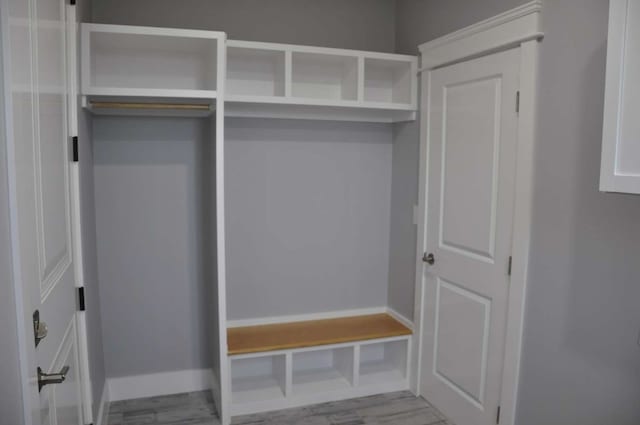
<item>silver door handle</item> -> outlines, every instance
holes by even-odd
[[[51,374],[44,373],[39,366],[37,370],[38,377],[38,381],[39,393],[44,386],[52,384],[58,384],[62,383],[66,380],[66,376],[69,371],[70,367],[68,366],[64,366],[59,373],[55,373]]]
[[[428,253],[427,255],[426,251],[423,256],[422,261],[430,265],[434,265],[435,261],[435,257],[434,257],[433,253]]]

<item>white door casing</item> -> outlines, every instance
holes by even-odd
[[[431,108],[431,74],[439,68],[515,48],[519,65],[519,111],[516,130],[516,143],[512,234],[511,241],[511,273],[505,313],[504,345],[499,394],[500,418],[495,410],[491,423],[495,423],[497,419],[503,424],[513,425],[515,421],[520,365],[531,226],[533,167],[533,151],[535,140],[538,62],[539,43],[544,37],[541,27],[542,1],[536,0],[419,46],[422,56],[422,81],[421,118],[419,216],[418,226],[416,270],[416,292],[414,318],[416,333],[419,337],[412,356],[412,361],[417,372],[417,379],[412,382],[412,388],[419,396],[427,393],[424,380],[425,369],[433,370],[433,365],[424,360],[429,349],[425,328],[430,326],[435,330],[435,311],[429,312],[429,306],[435,306],[435,301],[427,294],[428,286],[426,264],[421,261],[422,254],[426,251],[433,230],[427,214],[431,185],[430,181],[431,145],[435,142],[431,138],[432,119]],[[472,292],[455,291],[455,282],[449,282],[449,286],[444,285],[450,292],[442,292],[441,302],[457,303],[461,292],[476,300],[476,307],[482,305],[480,294]],[[478,383],[463,375],[465,368],[451,372],[455,365],[450,363],[443,365],[464,389]],[[488,257],[486,251],[475,249],[476,258]],[[436,255],[436,266],[433,270],[442,265],[442,261]],[[482,233],[475,229],[475,237],[481,237]],[[487,405],[487,389],[482,395]],[[450,234],[461,239],[461,232]],[[475,314],[482,312],[482,308],[476,308]],[[480,379],[488,380],[488,368],[485,377]],[[465,394],[468,398],[473,399],[473,394]],[[497,244],[494,256],[498,256]],[[471,239],[462,240],[469,244]],[[458,396],[462,389],[458,388]]]
[[[424,343],[422,377],[423,395],[458,425],[488,425],[495,422],[500,396],[509,279],[508,264],[511,248],[515,179],[517,132],[516,102],[519,80],[519,53],[516,49],[430,71],[429,184],[427,250],[435,255],[435,265],[425,268],[426,321],[423,330]]]
[[[5,85],[9,94],[6,101],[11,216],[16,290],[20,314],[23,391],[27,424],[43,424],[62,425],[83,423],[80,376],[77,340],[73,234],[71,168],[72,153],[69,137],[69,68],[67,63],[69,26],[74,25],[72,9],[62,0],[7,0],[2,4],[8,25],[1,35],[6,62]],[[46,386],[39,392],[37,374],[38,366],[46,373],[58,373],[65,365],[70,367],[64,383]],[[37,310],[48,327],[48,334],[36,347],[31,315]]]

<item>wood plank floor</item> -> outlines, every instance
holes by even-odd
[[[388,314],[371,315],[341,318],[245,327],[231,328],[227,330],[228,342],[228,353],[232,355],[308,347],[398,336],[411,335],[411,330]]]
[[[319,404],[300,408],[236,417],[233,421],[233,425],[451,425],[431,405],[421,398],[417,398],[409,392],[393,393],[329,403]],[[110,405],[108,425],[220,425],[209,391],[165,396],[115,402]]]

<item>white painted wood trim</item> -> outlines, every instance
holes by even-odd
[[[247,326],[251,326],[297,322],[338,318],[359,316],[366,315],[379,314],[388,312],[388,308],[383,306],[379,307],[358,309],[333,311],[327,312],[296,315],[276,316],[251,319],[245,319],[229,320],[227,323],[228,328],[234,328]]]
[[[109,381],[105,380],[97,416],[97,419],[95,425],[108,425],[108,419],[110,404],[111,400],[109,394],[109,387],[108,382]]]
[[[299,407],[328,402],[344,400],[375,395],[408,390],[408,385],[405,380],[401,382],[383,383],[379,385],[371,386],[350,387],[344,389],[324,392],[320,394],[294,396],[273,400],[268,400],[250,403],[237,403],[231,405],[232,416],[244,415]]]
[[[386,313],[388,314],[413,331],[414,331],[414,322],[394,309],[390,307],[386,307]]]
[[[427,230],[427,214],[426,201],[428,197],[428,186],[429,142],[430,110],[429,106],[430,72],[421,74],[421,108],[419,162],[419,184],[417,221],[415,289],[414,304],[414,330],[415,342],[413,346],[411,363],[414,373],[410,378],[411,389],[416,396],[421,395],[420,381],[422,368],[422,359],[423,346],[422,329],[424,321],[424,268],[424,264],[421,259],[422,255],[426,250]]]
[[[183,393],[210,389],[211,383],[211,371],[208,369],[195,369],[193,370],[187,370],[141,375],[112,378],[108,378],[108,394],[111,402],[140,398]]]
[[[312,53],[355,57],[360,56],[371,58],[389,60],[394,60],[403,62],[410,61],[416,61],[416,56],[408,55],[370,51],[323,47],[302,45],[274,43],[234,40],[229,39],[226,44],[230,47],[237,47],[246,48],[296,52],[301,53]]]
[[[78,311],[76,312],[77,330],[77,340],[80,371],[79,372],[79,378],[81,382],[82,392],[82,398],[84,421],[89,424],[94,422],[93,413],[93,398],[91,382],[91,378],[88,346],[86,316],[86,312]]]
[[[120,25],[85,23],[81,26],[91,32],[104,32],[109,33],[132,34],[162,36],[211,39],[222,38],[226,38],[226,33],[218,31],[196,30],[159,27],[142,26]]]
[[[536,138],[536,113],[538,90],[538,70],[539,42],[543,35],[540,30],[541,0],[536,0],[513,10],[420,46],[423,62],[423,70],[427,70],[473,57],[516,46],[520,46],[520,109],[518,127],[518,145],[516,177],[516,196],[514,210],[514,229],[512,239],[512,252],[513,258],[510,288],[501,399],[502,418],[501,423],[508,425],[515,425],[525,307],[532,219],[534,146]],[[417,395],[421,394],[420,382],[422,353],[423,349],[422,326],[424,319],[424,281],[423,264],[420,258],[426,247],[427,223],[429,128],[429,110],[430,72],[422,74],[422,100],[420,156],[419,222],[417,238],[415,308],[414,314],[415,330],[415,345],[412,362],[416,383],[412,382],[411,387]]]
[[[507,317],[506,341],[502,383],[501,405],[503,414],[502,423],[509,425],[515,424],[524,323],[524,319],[532,220],[534,164],[534,149],[536,138],[539,42],[532,40],[521,45],[520,82],[520,107],[518,133],[518,145],[516,171],[516,196],[515,200],[512,245],[512,269]]]
[[[215,143],[216,209],[216,231],[217,279],[215,283],[218,290],[218,348],[218,356],[220,365],[219,376],[220,387],[219,392],[220,399],[217,407],[222,425],[229,425],[231,421],[230,407],[231,403],[231,376],[227,354],[227,317],[226,264],[225,189],[225,96],[227,64],[227,41],[225,33],[221,33],[217,45],[217,72],[216,86],[217,90],[216,109],[214,119],[215,139],[211,142]]]
[[[541,29],[540,17],[542,6],[542,0],[535,0],[514,9],[421,45],[419,47],[422,57],[422,71],[431,69],[497,50],[501,50],[517,46],[526,41],[543,38],[544,34]]]

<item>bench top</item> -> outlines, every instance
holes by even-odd
[[[388,314],[379,314],[329,319],[254,326],[229,328],[227,332],[228,342],[228,355],[235,355],[309,347],[409,335],[413,334],[410,329]]]

